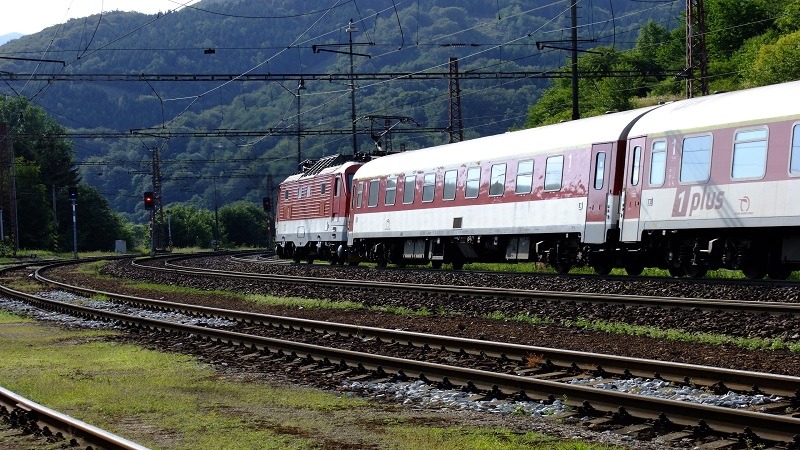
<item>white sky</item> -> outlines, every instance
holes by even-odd
[[[85,17],[105,11],[136,11],[148,14],[154,14],[160,11],[164,11],[180,9],[182,5],[196,3],[196,0],[3,0],[3,4],[0,8],[0,35],[16,32],[24,34],[32,34],[42,30],[52,25],[63,23],[72,18],[78,18]]]

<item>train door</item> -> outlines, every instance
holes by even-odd
[[[643,182],[641,172],[646,138],[644,137],[629,139],[626,153],[625,162],[625,175],[623,181],[623,189],[621,202],[620,219],[620,241],[625,242],[635,242],[639,240],[639,224],[641,204],[641,195]]]
[[[612,213],[613,207],[616,203],[616,197],[613,191],[613,183],[615,168],[615,149],[613,143],[605,143],[601,144],[594,144],[591,151],[590,180],[587,198],[586,219],[584,238],[584,243],[602,243],[606,241],[607,231],[616,225],[616,219]]]
[[[331,210],[333,221],[336,223],[338,219],[342,214],[342,210],[346,208],[346,205],[342,205],[342,201],[346,202],[346,197],[344,193],[342,176],[337,174],[333,179],[333,191],[332,193],[333,199],[331,207],[333,209]]]

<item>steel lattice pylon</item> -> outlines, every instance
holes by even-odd
[[[449,71],[450,75],[449,82],[449,98],[450,102],[449,121],[449,141],[450,143],[463,141],[463,127],[461,106],[458,62],[457,58],[449,58]]]
[[[686,0],[686,92],[687,98],[691,98],[708,94],[708,60],[705,36],[706,36],[705,15],[703,4],[703,0]]]

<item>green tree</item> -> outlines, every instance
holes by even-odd
[[[171,219],[171,225],[173,244],[176,247],[190,247],[211,248],[211,242],[214,238],[214,218],[213,213],[207,210],[200,210],[193,206],[176,205],[169,208]]]
[[[49,248],[52,241],[52,216],[47,199],[45,187],[41,182],[40,169],[35,163],[25,160],[21,157],[17,157],[15,166],[17,209],[17,223],[11,226],[19,225],[19,244],[22,249]],[[4,229],[9,233],[9,224]]]
[[[705,3],[707,35],[706,41],[710,57],[727,58],[737,51],[742,44],[748,39],[763,33],[771,26],[774,20],[774,3],[766,0],[712,0]]]
[[[59,125],[41,109],[22,97],[1,97],[0,102],[0,122],[6,124],[6,135],[1,137],[8,146],[7,150],[15,154],[15,168],[9,171],[8,179],[2,180],[4,192],[15,191],[17,219],[11,224],[10,205],[4,205],[3,218],[8,225],[5,230],[9,235],[15,225],[19,226],[18,237],[21,248],[52,249],[54,240],[53,206],[50,202],[52,196],[48,195],[53,187],[76,186],[80,180],[75,169],[71,142],[54,136],[65,133],[65,128]]]
[[[96,188],[80,183],[77,188],[75,219],[75,226],[77,233],[79,251],[114,251],[116,240],[134,241],[133,236],[129,233],[123,218],[116,212],[110,209],[107,201]],[[60,247],[62,251],[74,248],[73,235],[73,229],[71,200],[67,196],[68,189],[62,189],[60,193],[61,201],[59,208],[61,212],[59,222]]]
[[[779,38],[774,44],[768,44],[761,46],[751,71],[748,71],[748,79],[755,85],[768,85],[800,79],[800,30]]]
[[[219,218],[221,227],[224,231],[224,240],[236,246],[248,245],[251,246],[266,246],[267,242],[267,234],[265,218],[265,214],[261,206],[250,202],[244,201],[240,201],[235,203],[223,206],[219,210]]]

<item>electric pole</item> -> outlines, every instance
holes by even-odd
[[[687,98],[692,98],[696,96],[708,95],[709,91],[708,84],[708,62],[705,35],[706,37],[705,17],[703,0],[686,0],[686,92]]]
[[[449,101],[450,105],[449,118],[449,143],[459,142],[463,141],[463,126],[461,105],[459,77],[458,58],[451,57],[449,60],[449,71],[450,75],[449,82]]]

